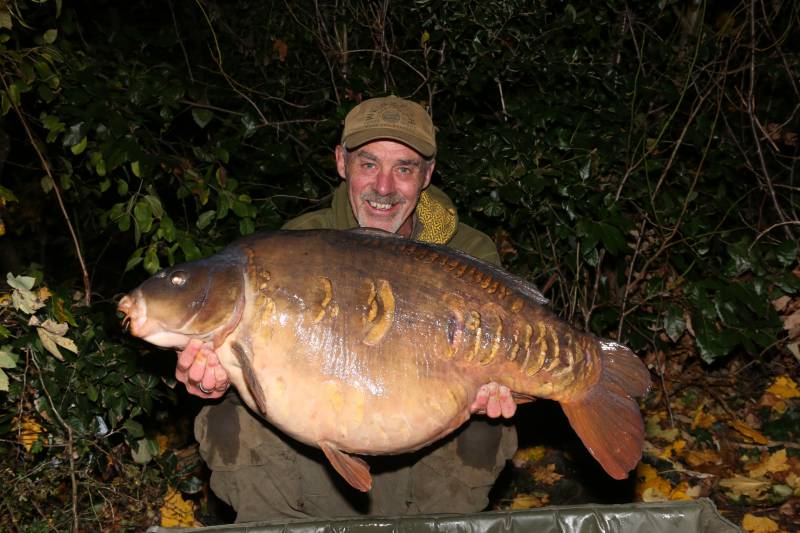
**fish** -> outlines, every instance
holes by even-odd
[[[373,485],[368,463],[360,456],[407,453],[420,449],[450,434],[470,418],[470,407],[480,386],[491,381],[509,387],[518,403],[538,398],[557,400],[582,443],[611,477],[624,480],[641,459],[645,430],[638,402],[650,386],[650,373],[637,355],[623,345],[577,329],[551,311],[547,300],[531,283],[489,263],[448,247],[420,242],[378,230],[354,230],[309,230],[265,232],[237,240],[215,255],[162,270],[120,299],[118,307],[131,334],[161,348],[183,349],[192,338],[213,344],[232,385],[250,408],[288,436],[321,449],[334,469],[353,487],[367,493]]]

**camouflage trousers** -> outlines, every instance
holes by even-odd
[[[238,522],[344,517],[375,515],[388,516],[431,513],[473,513],[485,509],[488,503],[488,494],[500,472],[517,449],[516,429],[509,422],[474,419],[449,437],[413,454],[368,457],[374,484],[370,493],[362,493],[352,488],[333,470],[320,450],[297,442],[261,420],[241,404],[235,393],[229,393],[220,403],[204,407],[195,420],[195,435],[200,445],[200,452],[211,471],[211,488],[217,496],[235,509]]]

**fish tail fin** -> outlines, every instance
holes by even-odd
[[[625,479],[641,458],[644,439],[644,425],[639,406],[635,399],[645,395],[650,385],[650,375],[642,361],[629,349],[621,345],[604,340],[601,345],[604,353],[602,360],[603,368],[600,380],[586,393],[576,400],[564,401],[561,405],[573,428],[592,455],[603,467],[609,475],[616,479]]]

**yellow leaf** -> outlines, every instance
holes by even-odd
[[[782,449],[770,455],[760,463],[749,471],[750,475],[753,477],[762,477],[768,473],[773,473],[782,472],[790,469],[790,465],[787,462],[787,454],[786,449]]]
[[[702,405],[696,410],[696,412],[692,422],[691,428],[694,429],[698,428],[708,429],[717,420],[714,416],[710,414],[705,412]]]
[[[197,525],[194,516],[194,503],[190,500],[184,500],[180,492],[170,486],[164,498],[164,503],[160,510],[162,527],[192,527]]]
[[[542,493],[533,493],[529,494],[520,494],[514,498],[511,504],[511,509],[527,509],[546,506],[549,502],[549,495]]]
[[[659,454],[659,457],[665,459],[676,458],[680,451],[684,449],[686,445],[686,441],[682,439],[678,439],[670,445]]]
[[[657,470],[651,465],[644,463],[639,463],[636,473],[637,477],[636,492],[637,499],[641,501],[666,501],[669,495],[672,491],[672,486],[667,480],[659,476]]]
[[[545,467],[538,467],[533,470],[532,474],[534,479],[539,482],[548,485],[552,485],[564,477],[555,471],[555,464],[550,463]]]
[[[768,444],[768,439],[759,432],[740,421],[734,420],[730,422],[731,427],[732,427],[741,434],[759,444]]]
[[[542,446],[535,446],[537,447],[521,448],[517,450],[512,459],[513,464],[519,468],[528,464],[534,463],[542,459],[546,453],[546,449]]]
[[[47,287],[41,287],[38,291],[37,295],[40,300],[40,301],[45,302],[52,294]]]
[[[663,430],[660,424],[661,417],[657,414],[647,418],[646,425],[646,432],[648,436],[655,437],[671,442],[677,438],[679,434],[678,428],[674,428]]]
[[[684,455],[686,462],[692,467],[696,467],[703,464],[713,464],[718,465],[722,463],[720,456],[714,450],[689,450]]]
[[[40,434],[44,433],[45,429],[34,419],[30,417],[25,417],[20,424],[15,424],[15,428],[18,434],[18,442],[24,447],[27,452],[31,451],[32,446],[38,439]]]
[[[764,492],[768,490],[770,486],[770,482],[750,478],[744,476],[736,475],[735,477],[720,480],[719,485],[724,488],[729,490],[734,499],[739,499],[742,495],[755,500],[759,500],[764,498]]]
[[[766,517],[757,517],[749,513],[744,516],[742,523],[742,527],[749,533],[774,533],[778,532],[779,528],[778,524],[772,520]]]
[[[787,376],[780,376],[775,381],[767,390],[767,391],[783,399],[791,399],[800,397],[800,390],[798,387],[797,383]]]

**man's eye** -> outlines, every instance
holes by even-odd
[[[362,168],[369,170],[373,169],[377,166],[373,163],[363,163],[362,166]]]
[[[407,174],[412,173],[412,169],[408,167],[398,167],[397,171],[402,174]]]

